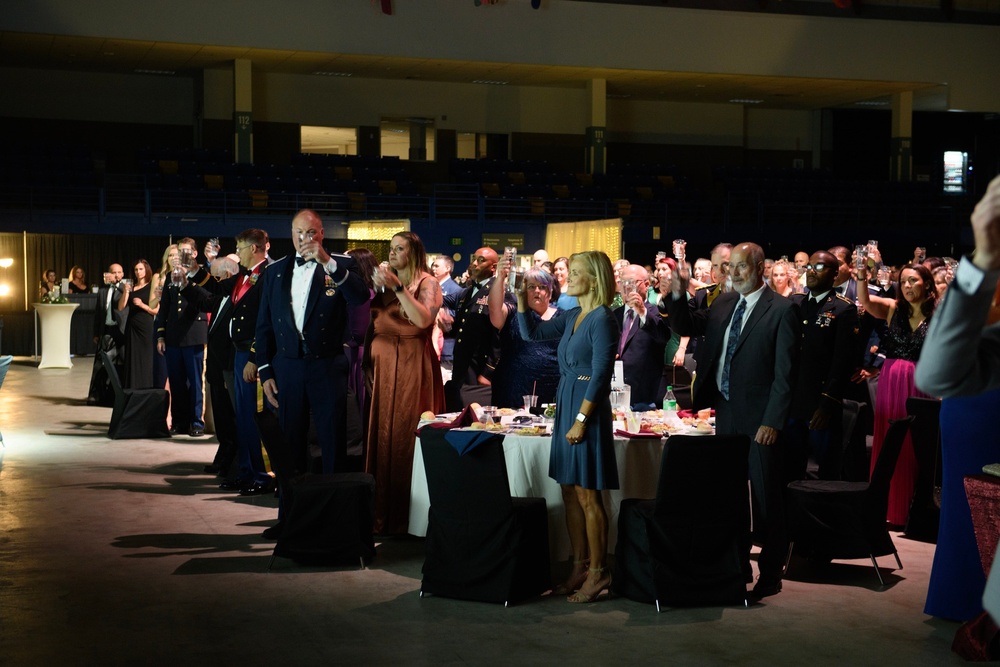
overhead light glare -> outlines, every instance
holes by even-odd
[[[496,85],[508,85],[509,81],[497,80],[474,80],[471,82],[477,84]]]
[[[765,100],[759,99],[749,99],[737,98],[735,99],[730,99],[728,102],[738,104],[760,104]]]
[[[353,76],[353,73],[347,72],[341,72],[319,71],[315,71],[311,74],[319,76],[345,77],[349,77]]]
[[[144,74],[167,75],[173,75],[177,73],[172,70],[145,69],[144,69],[135,69],[134,72]]]

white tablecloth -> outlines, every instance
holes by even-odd
[[[550,437],[506,435],[503,444],[511,495],[517,497],[544,497],[547,503],[551,557],[558,562],[571,556],[569,537],[565,525],[565,510],[559,485],[548,476]],[[615,438],[615,449],[621,489],[603,492],[609,523],[608,552],[614,552],[616,542],[619,505],[624,498],[655,498],[660,461],[664,440],[647,438],[626,439]],[[418,536],[426,535],[430,505],[420,439],[415,444],[410,496],[409,533]]]

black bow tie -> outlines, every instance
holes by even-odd
[[[304,257],[300,256],[296,256],[295,260],[297,266],[302,266],[310,260],[306,260]]]

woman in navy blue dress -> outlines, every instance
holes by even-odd
[[[537,321],[528,314],[527,298],[523,290],[518,293],[518,321],[523,337],[532,340],[560,339],[558,350],[560,380],[557,392],[557,408],[550,450],[549,475],[560,484],[566,511],[566,521],[573,551],[574,567],[567,581],[554,592],[571,594],[567,601],[578,603],[591,602],[612,583],[606,564],[608,520],[600,491],[620,488],[613,441],[613,420],[610,403],[610,384],[620,330],[609,306],[616,294],[614,274],[609,258],[603,252],[587,251],[572,255],[566,293],[577,297],[579,305],[548,321]]]
[[[533,342],[524,339],[512,313],[516,312],[514,300],[505,300],[505,288],[508,271],[506,260],[502,259],[497,268],[497,278],[493,283],[488,299],[491,324],[499,331],[501,352],[492,380],[492,405],[503,408],[522,408],[524,395],[536,395],[538,405],[553,402],[560,375],[558,359],[558,341]],[[523,282],[527,303],[526,315],[536,320],[550,320],[561,311],[549,303],[554,281],[550,274],[539,268],[531,268],[524,273]]]

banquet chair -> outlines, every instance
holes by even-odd
[[[169,406],[169,395],[166,390],[157,388],[141,389],[123,389],[115,364],[103,349],[99,353],[114,393],[114,403],[107,436],[112,439],[167,438],[171,436],[167,426],[166,419]]]
[[[282,527],[267,567],[269,571],[277,557],[287,558],[304,565],[325,565],[358,564],[362,570],[376,557],[376,550],[373,532],[375,479],[371,474],[356,472],[313,474],[306,471],[312,466],[306,455],[297,458],[294,447],[288,446],[276,412],[266,409],[255,413],[255,421],[272,470],[275,475],[280,494],[279,521]]]
[[[899,569],[903,567],[887,527],[886,519],[889,486],[905,436],[914,418],[910,416],[891,422],[869,482],[814,480],[792,481],[787,488],[787,518],[790,541],[789,558],[793,550],[803,557],[820,560],[846,560],[870,557],[880,584],[885,585],[875,557],[893,554]]]
[[[0,356],[0,388],[2,388],[3,382],[14,357],[10,355],[6,355],[4,356]],[[2,432],[0,432],[0,446],[3,446],[3,439]]]
[[[420,434],[430,504],[420,596],[435,595],[452,598],[503,603],[507,606],[514,602],[536,596],[551,588],[547,508],[544,498],[511,498],[501,434],[491,434],[480,444],[460,455],[446,438],[449,430],[424,427]]]
[[[655,500],[624,499],[620,507],[613,592],[640,602],[654,602],[658,612],[664,606],[747,605],[746,581],[742,566],[749,543],[751,526],[748,475],[749,437],[737,436],[671,436],[664,445]]]
[[[917,477],[914,488],[914,492],[904,532],[908,538],[936,544],[940,517],[941,459],[940,418],[941,400],[933,398],[914,397],[908,397],[906,402],[907,414],[915,416],[911,429],[911,438],[917,463]]]

